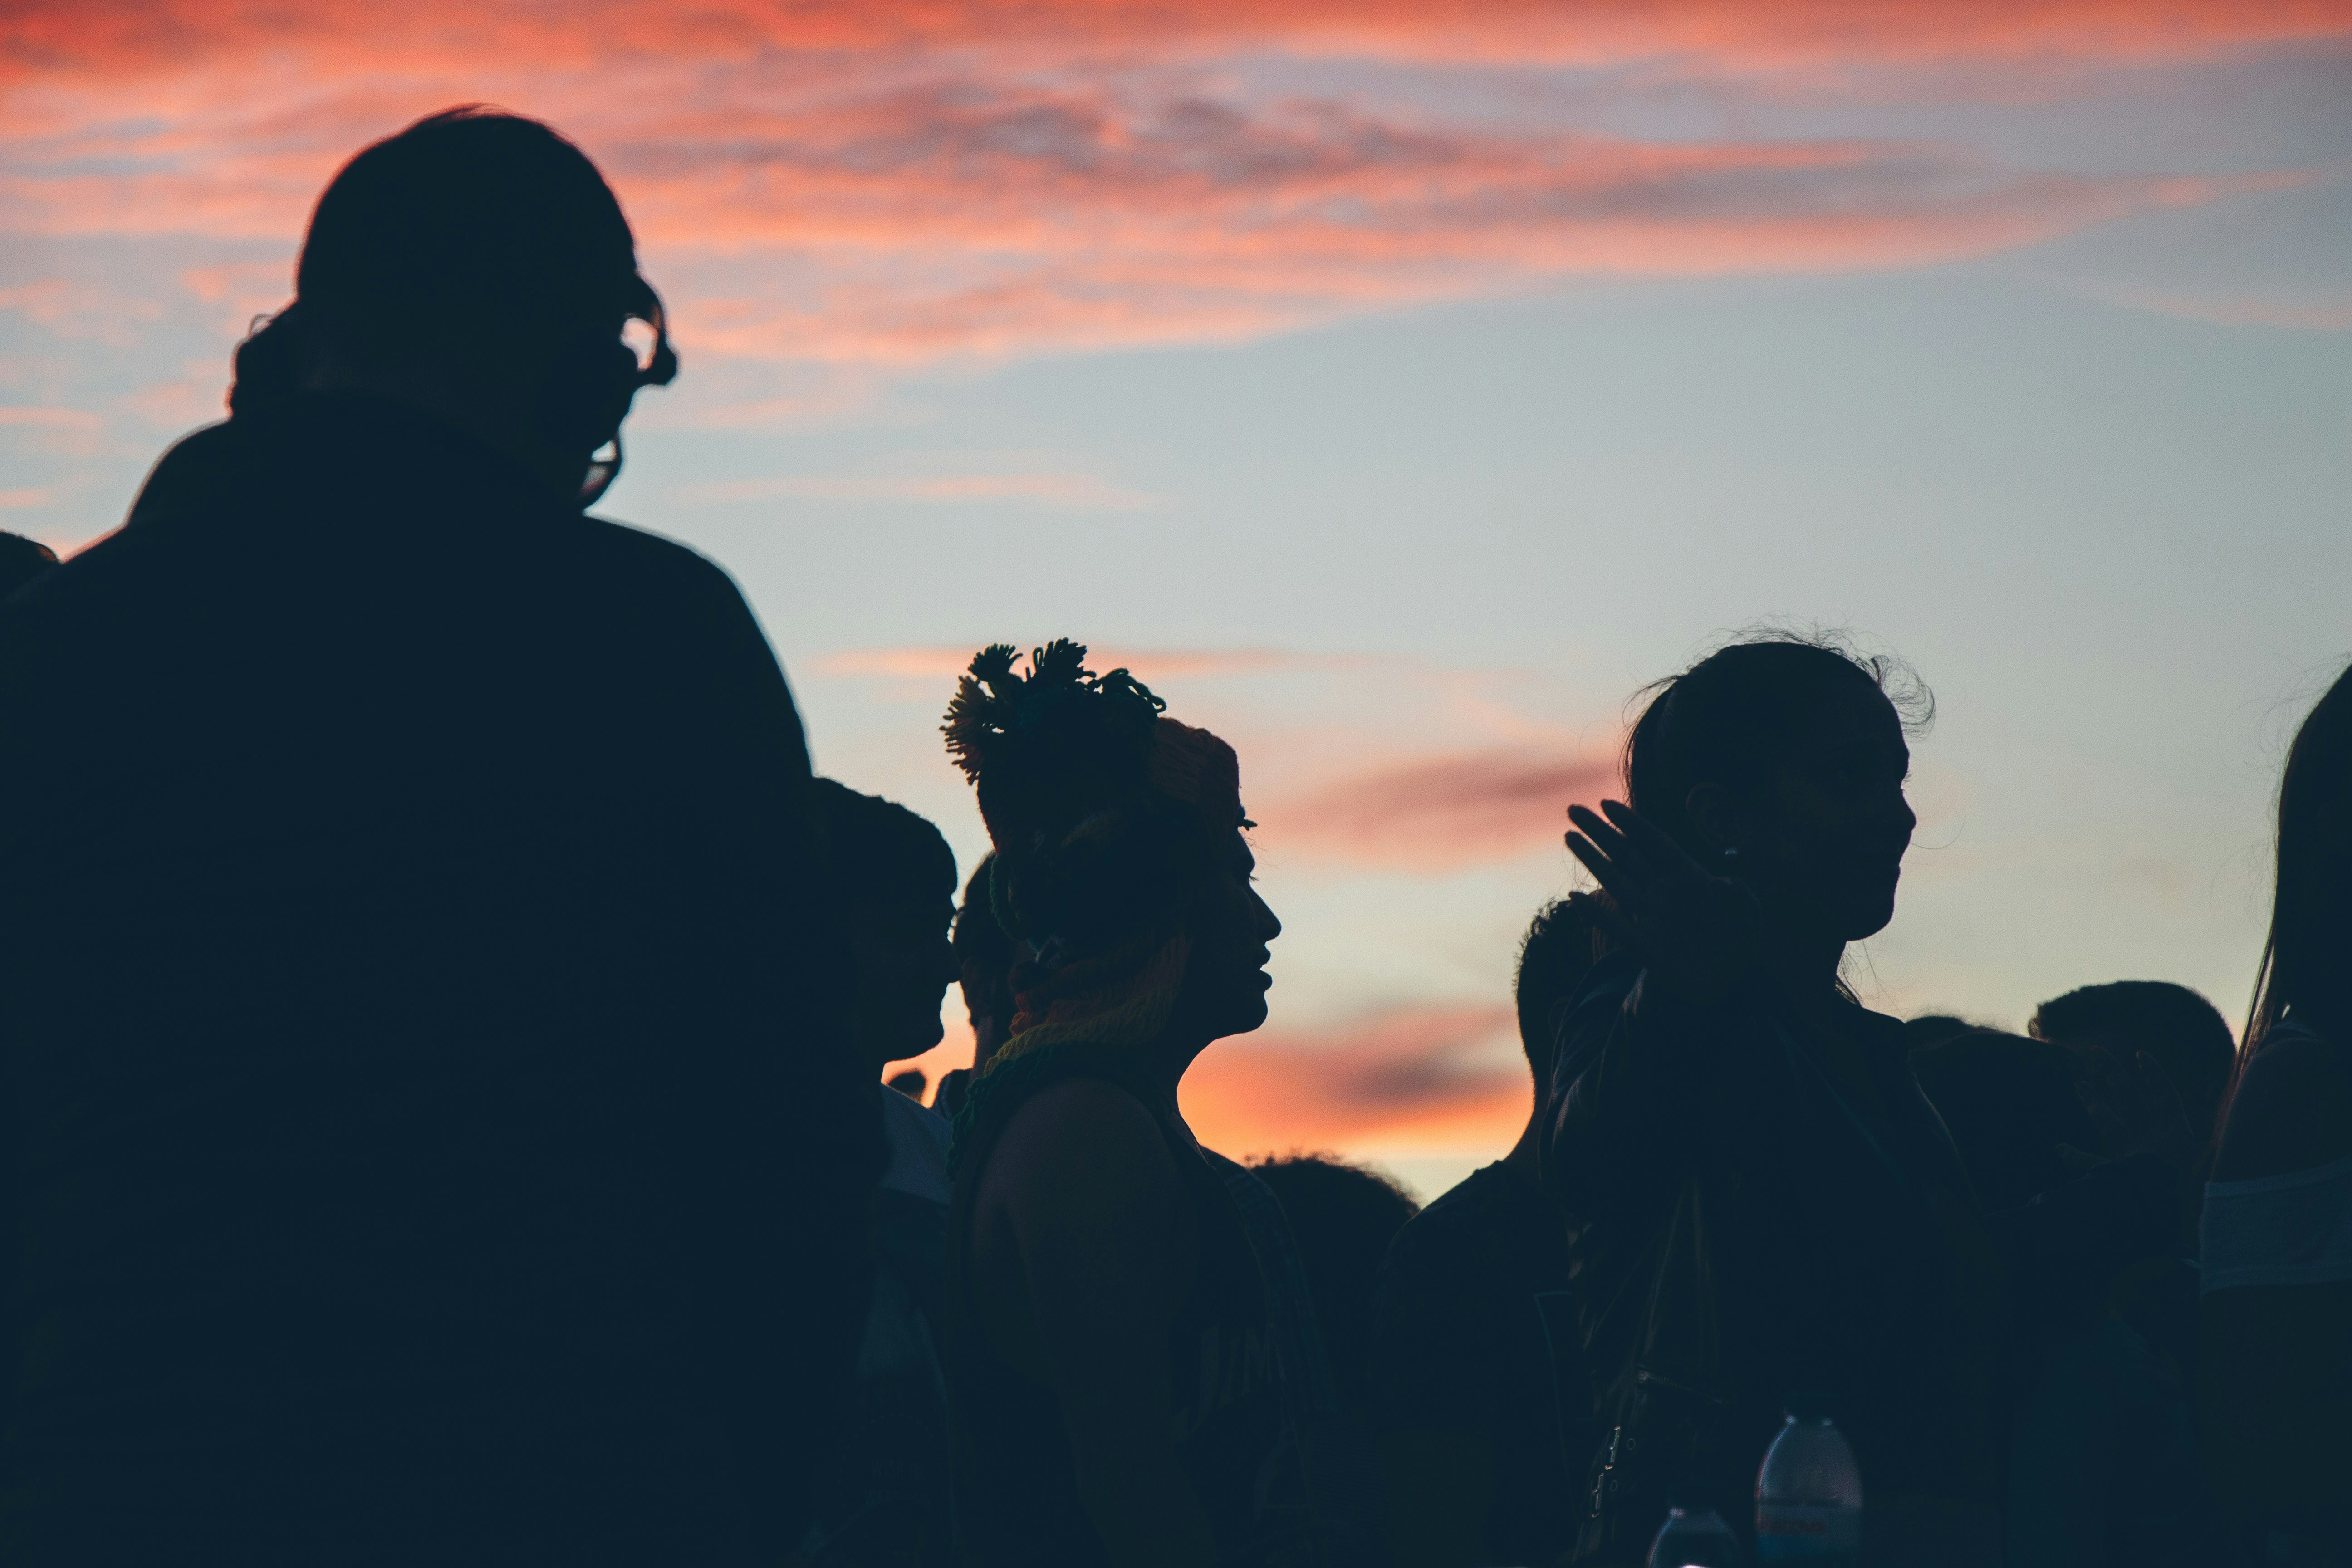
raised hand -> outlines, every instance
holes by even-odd
[[[1579,805],[1568,808],[1574,828],[1564,836],[1568,848],[1594,876],[1617,907],[1619,933],[1643,952],[1653,967],[1713,995],[1747,976],[1755,967],[1762,943],[1763,912],[1753,894],[1740,883],[1708,873],[1664,832],[1620,802],[1603,801],[1599,814]]]

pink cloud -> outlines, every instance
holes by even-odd
[[[2121,7],[2098,0],[1939,5],[1683,0],[1643,7],[1489,0],[1446,7],[1305,0],[1150,7],[1078,0],[932,5],[605,0],[552,10],[511,0],[388,12],[341,0],[288,9],[234,0],[34,0],[12,12],[0,54],[0,226],[42,236],[185,235],[294,243],[318,189],[350,151],[425,110],[478,97],[545,115],[580,137],[613,175],[663,280],[688,352],[759,362],[896,367],[1040,353],[1244,340],[1370,311],[1522,290],[1570,279],[1907,268],[2009,248],[2148,208],[2195,204],[2298,176],[2065,175],[2005,167],[1954,147],[1872,139],[1650,141],[1477,122],[1331,98],[1260,101],[1217,86],[1216,64],[1252,51],[1417,60],[1645,62],[1703,77],[1803,68],[1832,76],[1891,61],[2173,59],[2352,35],[2352,0],[2295,0],[2260,8],[2190,0]],[[271,299],[281,263],[188,274],[191,289],[242,310]]]
[[[1269,853],[1372,868],[1444,875],[1477,864],[1507,861],[1559,846],[1570,803],[1591,804],[1617,784],[1614,760],[1532,748],[1496,748],[1396,763],[1366,771],[1292,798],[1252,807],[1262,826],[1258,838]]]
[[[382,8],[354,0],[319,0],[295,10],[241,0],[33,0],[12,9],[5,62],[13,75],[159,71],[194,58],[288,47],[360,50],[383,73],[520,52],[560,68],[614,64],[653,53],[739,61],[771,52],[819,56],[850,51],[997,49],[1057,57],[1109,50],[1209,51],[1266,47],[1424,58],[1596,62],[1692,55],[1753,65],[1820,59],[2041,56],[2178,58],[2242,46],[2302,42],[2342,35],[2348,23],[2343,0],[2279,0],[2255,7],[2214,0],[1783,0],[1768,5],[1714,0],[1626,6],[1592,0],[1467,0],[1438,10],[1406,0],[1202,0],[1181,6],[1145,6],[1112,0],[950,1],[916,5],[901,0],[704,0],[691,8],[646,0],[592,0],[554,12],[518,0],[409,7],[391,27]]]
[[[81,430],[95,429],[103,423],[103,416],[95,411],[68,407],[25,405],[0,405],[0,426],[8,426]]]
[[[126,295],[96,284],[68,278],[51,278],[0,288],[0,310],[16,311],[58,338],[91,340],[115,347],[129,347],[138,341],[134,324],[154,321],[163,315],[163,306],[154,300]]]

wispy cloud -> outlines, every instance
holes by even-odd
[[[166,0],[32,0],[13,9],[0,56],[0,228],[54,237],[179,235],[292,243],[321,184],[355,146],[448,101],[487,98],[553,119],[600,156],[666,276],[688,352],[765,363],[901,367],[1055,352],[1242,340],[1371,311],[1546,287],[1564,279],[1690,277],[1912,267],[2013,247],[2140,211],[2202,203],[2298,174],[2085,174],[2021,168],[1961,144],[1885,137],[1633,135],[1331,86],[1280,92],[1250,84],[1252,60],[1511,72],[1538,62],[1718,83],[1791,71],[1816,95],[1874,66],[1999,62],[2011,82],[2026,61],[2168,62],[2352,37],[2352,0],[2286,0],[2266,6],[2169,0],[2120,9],[2097,0],[1890,7],[1847,0],[1764,5],[1692,0],[1643,7],[1496,0],[1444,7],[1303,0],[1142,7],[1076,0],[1028,4],[719,0],[685,11],[658,0],[596,0],[584,7],[429,0],[394,14],[341,0],[286,10]],[[197,296],[247,311],[283,289],[283,262],[247,262],[187,274]],[[1030,497],[1055,504],[1111,504],[1069,490]]]
[[[103,416],[97,412],[79,408],[26,405],[0,405],[0,426],[7,426],[80,430],[95,429],[103,423]]]
[[[2107,286],[2084,290],[2110,303],[2167,315],[2231,326],[2267,326],[2305,331],[2344,331],[2352,329],[2352,298],[2268,297]]]
[[[1182,686],[1176,716],[1213,728],[1236,744],[1258,850],[1276,863],[1444,877],[1541,855],[1560,856],[1567,805],[1593,803],[1616,787],[1619,764],[1608,734],[1573,735],[1540,715],[1559,695],[1539,673],[1436,668],[1410,658],[1255,647],[1221,648],[1129,647],[1090,644],[1087,663],[1094,669],[1127,668],[1165,696]],[[845,648],[819,656],[807,666],[820,679],[877,683],[862,699],[942,707],[978,646],[976,642]]]
[[[2255,7],[2217,0],[2151,0],[2124,7],[2101,0],[1961,0],[1933,6],[1855,0],[1798,0],[1769,5],[1704,0],[1632,7],[1593,0],[1470,0],[1438,10],[1401,0],[1199,0],[1184,6],[1141,6],[1095,0],[950,0],[916,5],[909,0],[705,0],[687,13],[656,0],[598,0],[557,13],[522,0],[424,4],[395,28],[377,5],[329,0],[294,9],[209,5],[202,0],[30,0],[11,9],[9,68],[62,75],[169,73],[173,67],[276,46],[332,51],[371,47],[380,69],[390,75],[528,50],[557,68],[583,68],[649,55],[741,61],[770,54],[821,60],[856,52],[995,50],[1039,64],[1115,50],[1208,52],[1273,47],[1318,53],[1580,63],[1691,58],[1757,68],[1793,60],[2060,57],[2176,58],[2248,46],[2315,40],[2342,34],[2348,20],[2342,0],[2281,0]]]
[[[940,476],[792,476],[751,480],[703,483],[681,488],[678,498],[688,501],[728,502],[786,499],[835,502],[949,503],[1017,501],[1063,508],[1130,510],[1158,505],[1160,498],[1127,489],[1092,476],[1057,473],[995,474],[983,473]]]
[[[96,341],[112,347],[131,347],[138,342],[136,325],[161,318],[163,308],[154,300],[131,296],[79,279],[49,278],[0,288],[0,310],[15,311],[59,338]]]
[[[1539,749],[1507,747],[1385,763],[1301,795],[1255,807],[1265,842],[1286,854],[1358,866],[1439,874],[1559,848],[1570,803],[1592,804],[1617,782],[1614,760],[1582,754],[1549,754]]]

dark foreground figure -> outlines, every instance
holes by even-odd
[[[2176,1239],[2178,1170],[2194,1156],[2186,1119],[2127,1069],[2105,1075],[2106,1164],[2019,1209],[1986,1205],[1906,1061],[1904,1026],[1862,1007],[1839,979],[1845,948],[1886,926],[1915,819],[1903,795],[1909,758],[1904,713],[1885,691],[1885,667],[1804,641],[1735,643],[1661,687],[1629,737],[1626,803],[1572,809],[1570,844],[1616,904],[1612,942],[1567,1012],[1554,1068],[1543,1178],[1563,1210],[1599,1415],[1614,1437],[1596,1458],[1580,1562],[1637,1562],[1673,1489],[1746,1528],[1759,1459],[1792,1399],[1822,1399],[1853,1444],[1867,1500],[1864,1563],[1917,1568],[1997,1564],[2009,1420],[2005,1388],[2021,1321],[2052,1297],[2078,1296]]]
[[[1537,1102],[1517,1144],[1501,1159],[1478,1169],[1402,1227],[1382,1267],[1372,1321],[1373,1408],[1396,1568],[1472,1568],[1489,1563],[1551,1564],[1566,1561],[1586,1513],[1585,1468],[1595,1446],[1592,1390],[1582,1355],[1564,1216],[1540,1186],[1538,1155],[1559,1024],[1593,963],[1595,900],[1583,893],[1545,906],[1522,942],[1514,990],[1521,1040],[1537,1086]]]
[[[957,1124],[949,1233],[947,1316],[959,1559],[979,1568],[1339,1568],[1374,1561],[1368,1458],[1351,1463],[1306,1276],[1278,1204],[1256,1176],[1198,1145],[1178,1110],[1178,1082],[1202,1049],[1264,1023],[1270,946],[1281,926],[1254,888],[1234,752],[1214,736],[1160,716],[1160,701],[1120,669],[1098,678],[1082,668],[1084,647],[1055,642],[1017,676],[1009,647],[976,658],[949,717],[950,745],[972,778],[996,851],[989,906],[1024,958],[1012,975],[1017,1010],[1007,1038],[976,1077]]]
[[[2352,1561],[2343,1507],[2352,1489],[2352,676],[2340,677],[2305,721],[2290,752],[2280,787],[2273,915],[2239,1072],[2225,1111],[2201,1220],[2199,1425],[2209,1476],[2225,1505],[2259,1536],[2265,1568],[2341,1568]]]
[[[324,197],[305,250],[296,313],[241,354],[236,417],[167,457],[127,526],[0,611],[1,1178],[9,1218],[0,1561],[278,1563],[777,1563],[800,1535],[811,1428],[842,1365],[866,1275],[852,1263],[882,1148],[870,1077],[838,1043],[810,862],[809,766],[790,693],[753,618],[725,575],[683,548],[580,514],[593,452],[620,423],[641,374],[619,339],[624,316],[650,306],[619,210],[587,160],[544,128],[499,116],[430,121],[358,158]]]

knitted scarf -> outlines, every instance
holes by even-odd
[[[1016,1012],[1008,1038],[976,1072],[954,1120],[950,1167],[951,1174],[977,1137],[977,1131],[992,1106],[1019,1100],[1025,1090],[1079,1054],[1121,1058],[1158,1038],[1166,1026],[1182,984],[1191,938],[1160,931],[1147,933],[1108,951],[1052,971],[1016,971],[1016,980],[1030,983],[1015,993]]]

